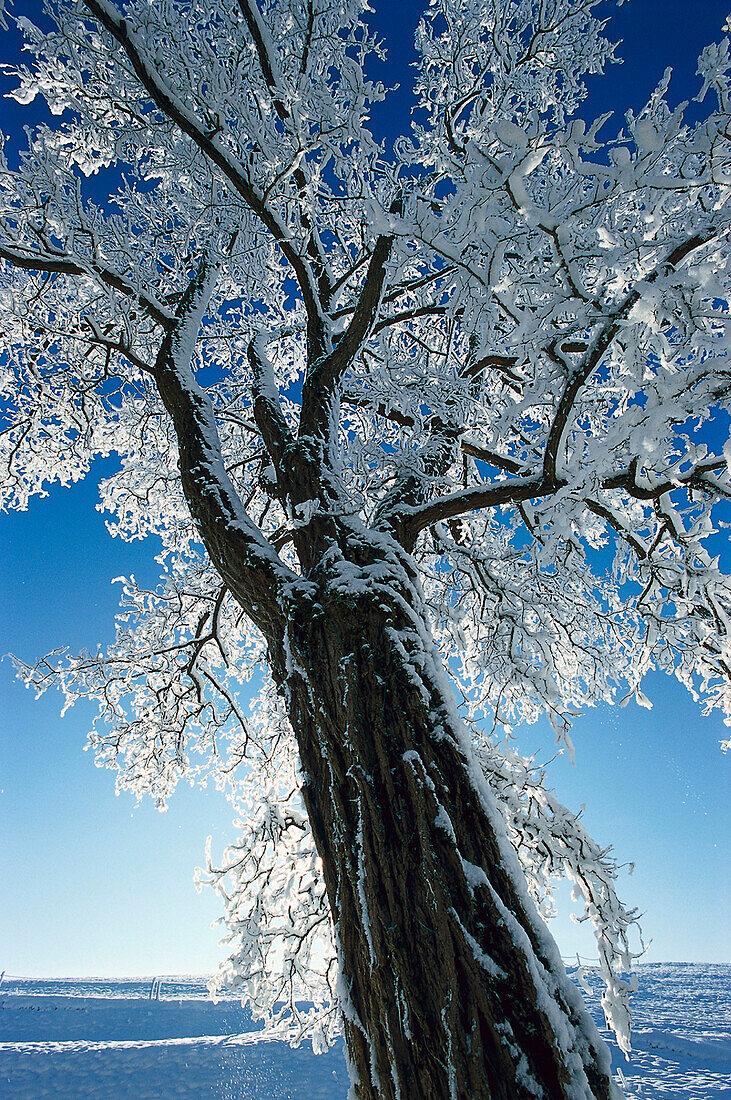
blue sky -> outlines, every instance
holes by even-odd
[[[207,927],[221,912],[212,893],[196,894],[192,881],[208,833],[214,836],[214,853],[233,837],[228,805],[217,792],[179,788],[166,815],[126,794],[114,796],[114,774],[96,769],[89,754],[82,751],[92,712],[80,706],[59,717],[61,699],[50,693],[37,702],[14,678],[9,661],[0,663],[0,870],[3,885],[0,909],[0,970],[31,976],[140,974],[210,971],[216,966],[218,933]],[[613,844],[619,861],[635,862],[634,875],[623,880],[623,898],[643,911],[648,960],[728,961],[726,910],[730,884],[724,836],[729,822],[729,763],[717,744],[728,732],[718,718],[704,719],[679,684],[657,675],[646,687],[655,709],[606,709],[581,717],[575,725],[576,767],[562,757],[553,763],[548,774],[561,799],[573,808],[586,803],[585,824],[600,842]],[[58,646],[95,648],[112,640],[117,594],[111,578],[132,572],[149,585],[157,578],[153,543],[125,544],[109,537],[96,507],[96,480],[109,465],[98,462],[85,482],[33,501],[26,514],[0,515],[0,652],[13,651],[28,662]],[[729,8],[714,0],[632,0],[617,11],[612,36],[626,40],[618,52],[627,61],[592,83],[588,113],[639,107],[669,64],[676,70],[672,91],[677,101],[695,93],[695,60],[701,48],[719,35]],[[377,27],[390,39],[392,60],[382,76],[389,84],[400,80],[403,88],[374,116],[383,129],[408,125],[408,62],[418,5],[375,2]],[[570,924],[565,905],[553,928],[565,955],[595,956],[589,931]],[[518,747],[551,756],[552,734],[545,725],[519,732]],[[5,100],[3,126],[8,132],[27,120],[19,108]],[[7,60],[14,40],[1,34],[0,49]],[[17,2],[16,11],[34,14],[35,4]]]

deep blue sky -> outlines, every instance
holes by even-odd
[[[59,719],[60,700],[51,694],[36,702],[13,678],[9,661],[0,665],[0,871],[3,886],[0,910],[0,970],[27,975],[141,974],[212,970],[217,962],[216,935],[206,927],[221,911],[209,891],[198,897],[192,886],[193,867],[202,860],[205,835],[213,833],[217,851],[232,835],[227,804],[216,792],[179,789],[164,816],[126,794],[115,798],[113,773],[97,770],[82,749],[91,714],[80,706]],[[572,808],[586,802],[585,823],[600,842],[614,844],[618,859],[635,862],[635,874],[624,882],[624,897],[644,912],[645,936],[653,941],[646,959],[716,961],[729,959],[725,928],[729,873],[724,837],[728,824],[728,765],[717,744],[728,732],[718,719],[704,719],[679,684],[656,676],[646,690],[656,703],[651,713],[634,706],[588,714],[575,724],[576,767],[561,758],[549,770],[560,797]],[[110,579],[131,572],[151,585],[156,581],[155,546],[109,539],[96,507],[96,481],[92,479],[34,501],[26,514],[0,515],[0,649],[31,660],[60,645],[92,648],[112,640],[117,594]],[[729,9],[715,0],[632,0],[617,11],[611,29],[625,63],[592,80],[588,113],[640,107],[669,63],[675,69],[674,100],[695,94],[695,59],[702,46],[717,38]],[[408,125],[408,61],[413,59],[412,30],[420,7],[375,0],[377,26],[391,44],[391,59],[381,78],[403,86],[374,116],[374,124],[386,134]],[[590,933],[571,925],[565,913],[553,925],[564,954],[594,955]],[[544,726],[520,733],[519,747],[551,749],[551,732]],[[4,101],[2,126],[8,133],[31,118],[11,101]],[[0,35],[2,59],[12,56],[14,36]],[[36,4],[17,2],[15,12],[36,13]]]

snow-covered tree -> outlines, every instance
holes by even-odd
[[[610,1098],[609,1057],[542,921],[556,874],[571,878],[597,931],[609,1019],[626,1042],[630,915],[615,898],[613,864],[525,759],[497,745],[501,730],[546,712],[568,747],[571,715],[600,701],[645,701],[640,681],[654,667],[676,675],[706,706],[729,714],[729,587],[717,557],[729,482],[728,402],[729,40],[703,51],[693,110],[667,105],[668,76],[621,128],[578,118],[586,77],[612,58],[597,0],[432,0],[418,27],[414,127],[387,151],[368,130],[368,107],[385,93],[365,72],[381,48],[367,27],[367,0],[129,0],[57,0],[52,31],[20,17],[30,61],[18,70],[17,101],[45,97],[55,124],[37,126],[20,158],[0,163],[2,461],[5,508],[25,508],[29,495],[84,476],[96,455],[118,454],[121,468],[101,486],[113,535],[162,539],[163,580],[153,593],[126,581],[115,645],[100,654],[56,654],[20,671],[29,683],[100,702],[93,744],[124,786],[164,802],[180,778],[212,778],[232,794],[243,835],[208,876],[225,898],[232,953],[224,973],[275,1030],[322,1045],[344,1028],[355,1096],[361,1099]],[[250,712],[243,702],[253,676],[259,693]]]

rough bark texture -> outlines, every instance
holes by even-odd
[[[608,1054],[533,909],[495,804],[475,765],[430,633],[412,558],[390,533],[365,529],[339,505],[347,496],[338,484],[328,449],[334,448],[338,386],[312,391],[313,417],[330,423],[323,435],[293,439],[277,407],[264,348],[253,342],[249,361],[256,376],[255,414],[277,469],[278,495],[291,515],[301,503],[318,505],[291,528],[302,576],[284,566],[240,504],[223,465],[213,409],[191,373],[191,339],[207,299],[208,271],[204,264],[178,307],[178,324],[165,336],[152,372],[178,435],[182,485],[194,520],[223,581],[268,638],[271,662],[299,744],[306,806],[323,867],[341,965],[340,999],[357,1100],[611,1100]]]
[[[335,447],[337,385],[312,390],[312,417],[327,423],[318,435],[293,439],[276,405],[265,349],[253,342],[249,359],[256,377],[254,413],[277,469],[278,494],[286,511],[315,500],[317,507],[291,529],[303,575],[287,570],[242,508],[223,465],[213,409],[191,373],[191,348],[212,278],[204,263],[178,306],[177,323],[164,338],[152,373],[177,432],[183,490],[212,560],[239,603],[266,634],[274,672],[298,740],[308,814],[322,862],[341,966],[340,1001],[357,1100],[611,1100],[608,1054],[531,905],[497,808],[475,764],[431,637],[412,559],[391,533],[365,529],[338,504],[344,498],[328,451]]]
[[[324,870],[340,951],[343,1011],[348,1051],[357,1072],[356,1096],[361,1100],[467,1100],[586,1097],[609,1100],[608,1055],[556,957],[550,955],[496,833],[496,820],[460,740],[459,725],[432,646],[406,556],[371,543],[349,548],[348,560],[334,550],[308,581],[293,589],[287,636],[274,661],[300,747],[308,812]]]

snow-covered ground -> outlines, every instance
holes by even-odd
[[[0,1096],[9,1100],[51,1098],[122,1100],[213,1097],[241,1100],[345,1100],[348,1079],[341,1046],[318,1058],[306,1047],[294,1051],[284,1044],[262,1040],[248,1014],[232,999],[214,1004],[207,1000],[204,980],[193,978],[163,978],[160,1000],[149,1000],[150,979],[32,980],[6,977],[0,988]],[[622,1075],[627,1096],[639,1100],[731,1100],[731,966],[686,964],[656,964],[639,967],[639,990],[634,1000],[634,1053],[627,1063],[613,1044],[615,1072]],[[599,982],[595,979],[596,994],[590,998],[592,1010],[600,1023]]]

